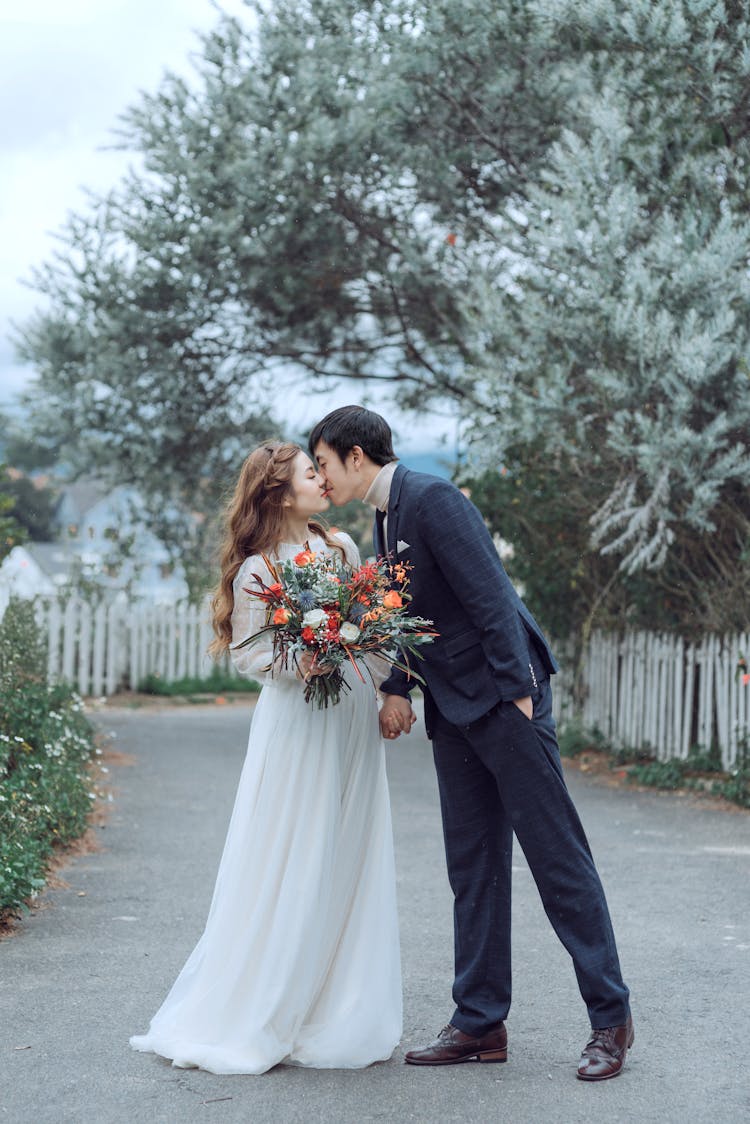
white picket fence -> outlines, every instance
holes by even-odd
[[[742,655],[750,659],[750,634],[705,638],[699,643],[689,643],[676,636],[631,631],[622,635],[593,633],[584,660],[584,698],[582,715],[574,715],[571,690],[572,668],[567,660],[555,681],[555,716],[562,725],[576,717],[586,729],[598,728],[613,747],[648,750],[661,759],[686,758],[691,747],[717,747],[725,770],[733,768],[750,732],[750,684],[745,685],[737,669]],[[134,689],[151,673],[168,682],[188,676],[206,677],[215,665],[205,652],[212,637],[208,605],[123,603],[102,604],[93,608],[85,601],[72,598],[63,604],[52,598],[38,602],[38,621],[48,638],[48,666],[50,677],[72,683],[83,696],[109,695],[121,689]],[[229,660],[221,666],[231,671]]]
[[[121,689],[136,689],[148,675],[156,675],[166,682],[189,677],[206,677],[216,665],[206,651],[213,636],[208,605],[132,603],[112,602],[92,606],[84,600],[72,598],[63,603],[51,598],[39,600],[36,619],[48,638],[48,672],[51,678],[70,682],[84,696],[110,695]],[[222,661],[222,669],[231,670],[229,661]]]
[[[693,745],[705,750],[717,746],[725,770],[734,768],[750,731],[750,684],[743,683],[739,665],[740,658],[750,656],[750,635],[708,636],[699,643],[689,643],[676,636],[633,631],[619,636],[597,632],[592,636],[585,659],[586,694],[581,718],[584,728],[599,728],[610,746],[652,750],[659,760],[685,759]]]

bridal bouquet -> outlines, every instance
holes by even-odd
[[[270,585],[254,574],[258,587],[244,591],[266,604],[266,622],[263,628],[236,646],[241,649],[270,633],[273,640],[273,661],[282,667],[299,666],[300,655],[311,653],[313,673],[308,677],[304,698],[319,708],[338,703],[343,690],[350,690],[344,673],[350,669],[364,682],[358,658],[373,653],[420,682],[424,681],[408,663],[409,654],[417,654],[418,646],[433,641],[432,621],[407,615],[408,581],[407,568],[402,564],[390,564],[383,560],[353,569],[332,555],[304,550],[290,560],[274,563],[262,555],[272,579]]]

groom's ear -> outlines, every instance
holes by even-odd
[[[361,446],[355,444],[349,451],[347,458],[351,457],[351,462],[353,467],[358,468],[362,466],[365,460],[365,454]]]

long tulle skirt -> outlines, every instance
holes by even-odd
[[[372,687],[356,681],[338,705],[319,712],[305,703],[298,682],[272,681],[263,688],[252,721],[248,748],[205,930],[145,1034],[129,1040],[135,1049],[164,1056],[180,1067],[199,1067],[217,1073],[261,1074],[280,1062],[320,1068],[361,1067],[389,1057],[400,1038],[402,1022],[400,962],[391,820],[384,757]]]

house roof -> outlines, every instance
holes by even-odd
[[[82,478],[64,486],[61,490],[61,498],[76,514],[79,519],[104,498],[112,492],[112,484],[104,481],[91,478]]]
[[[42,572],[51,577],[58,575],[67,576],[70,571],[71,565],[78,556],[75,550],[67,544],[56,542],[27,542],[21,547],[34,561]]]

